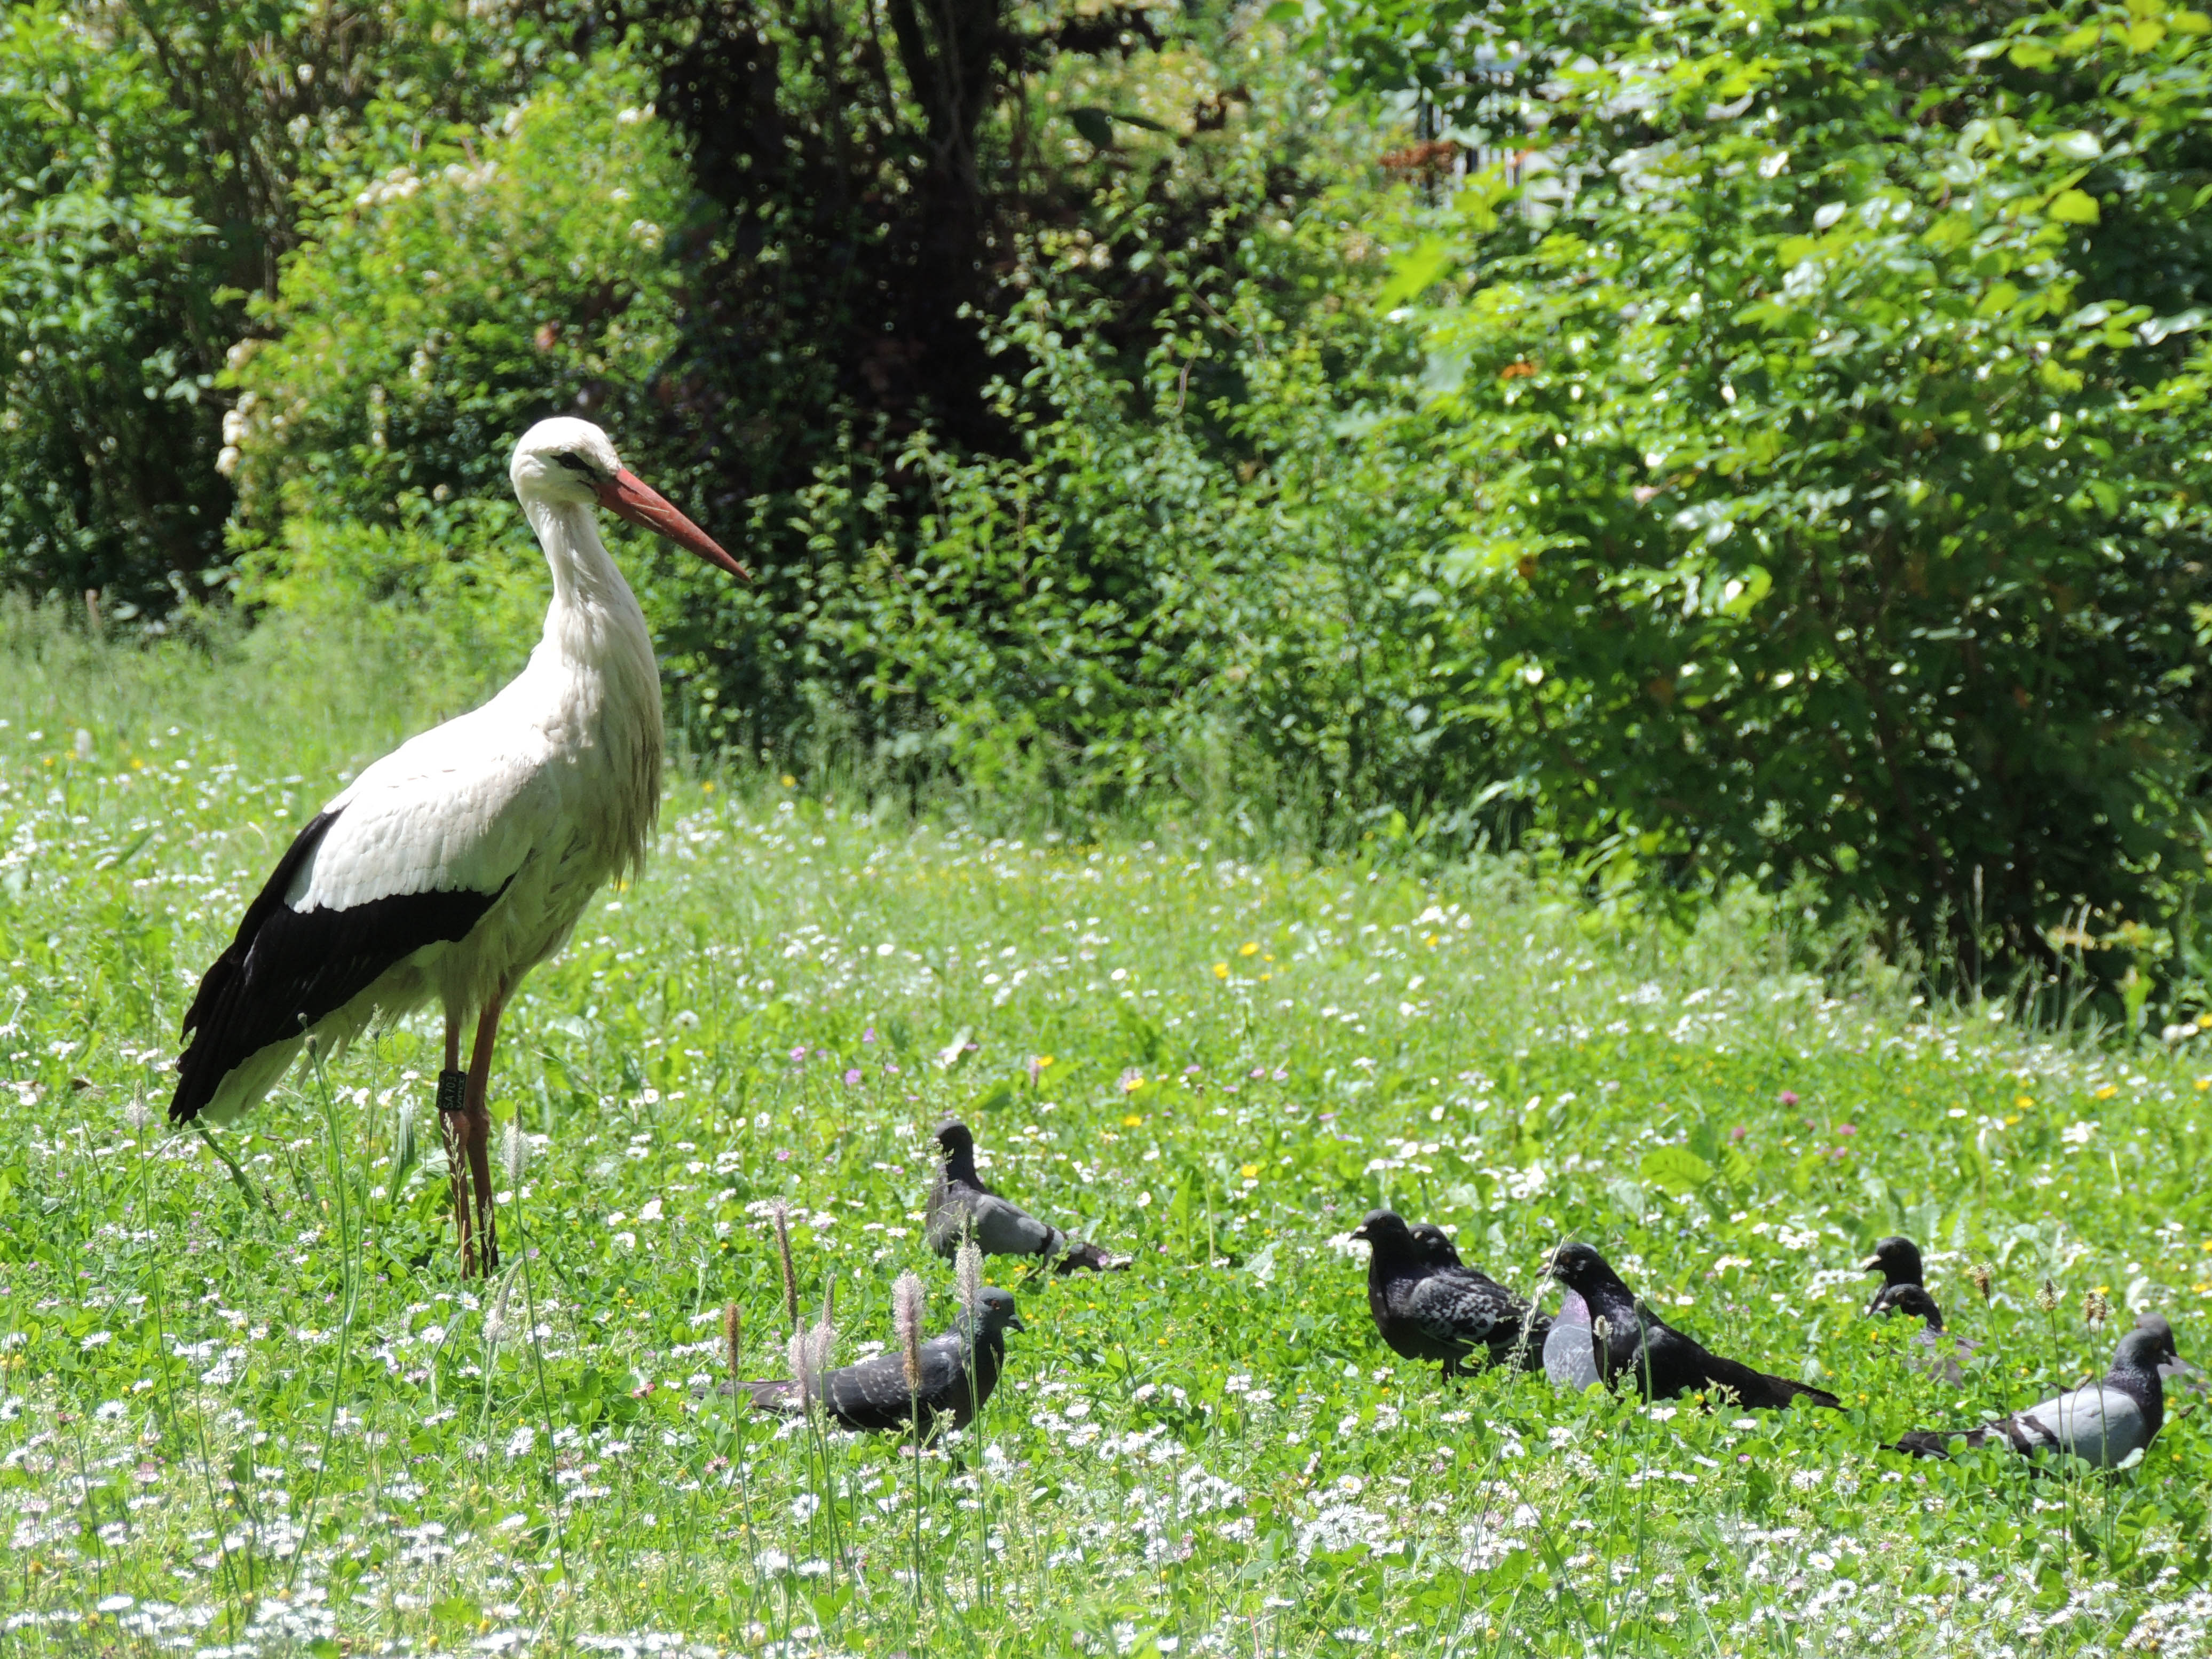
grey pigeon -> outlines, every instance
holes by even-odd
[[[972,1237],[984,1255],[1022,1256],[1054,1263],[1062,1275],[1079,1268],[1099,1272],[1127,1267],[1128,1257],[1115,1257],[1093,1243],[1073,1242],[1060,1230],[1033,1216],[996,1193],[982,1181],[975,1164],[975,1139],[964,1122],[949,1121],[938,1129],[936,1139],[945,1158],[930,1195],[925,1219],[925,1243],[940,1258],[954,1258],[963,1237]]]
[[[1820,1406],[1839,1408],[1841,1401],[1825,1390],[1759,1371],[1739,1362],[1711,1352],[1692,1337],[1672,1328],[1632,1293],[1597,1250],[1587,1244],[1571,1242],[1555,1251],[1551,1273],[1586,1302],[1591,1313],[1593,1358],[1598,1373],[1611,1388],[1624,1376],[1649,1399],[1668,1399],[1694,1391],[1728,1395],[1747,1408],[1781,1408],[1801,1398]],[[1605,1336],[1598,1337],[1597,1321],[1606,1322]]]
[[[1870,1316],[1901,1316],[1922,1321],[1923,1328],[1911,1340],[1920,1352],[1915,1361],[1921,1369],[1954,1385],[1964,1381],[1961,1360],[1971,1357],[1978,1345],[1947,1332],[1939,1306],[1922,1282],[1923,1265],[1918,1248],[1909,1239],[1894,1236],[1880,1240],[1872,1254],[1861,1265],[1863,1272],[1881,1271],[1885,1279],[1866,1310]]]
[[[1407,1358],[1439,1361],[1447,1377],[1465,1372],[1470,1358],[1534,1369],[1551,1322],[1509,1290],[1461,1262],[1447,1236],[1431,1224],[1412,1229],[1395,1212],[1379,1210],[1370,1213],[1350,1236],[1370,1244],[1368,1284],[1369,1305],[1379,1334],[1393,1350]]]
[[[1553,1318],[1541,1352],[1544,1372],[1555,1385],[1576,1394],[1601,1382],[1594,1352],[1589,1307],[1581,1296],[1569,1289],[1564,1293],[1559,1311]]]
[[[1913,1431],[1902,1436],[1893,1449],[1915,1455],[1946,1458],[1954,1440],[1972,1448],[2002,1443],[2025,1455],[2048,1450],[2073,1453],[2099,1468],[2111,1468],[2149,1444],[2164,1421],[2163,1370],[2179,1362],[2170,1327],[2162,1316],[2147,1313],[2119,1343],[2110,1370],[2102,1381],[2067,1391],[2006,1418],[1967,1430]]]
[[[823,1374],[818,1395],[830,1418],[848,1429],[874,1431],[905,1429],[915,1425],[918,1404],[921,1429],[927,1434],[948,1417],[952,1429],[965,1428],[990,1397],[1004,1362],[1004,1331],[1026,1329],[1010,1293],[995,1287],[983,1288],[975,1317],[963,1310],[948,1331],[920,1345],[920,1389],[910,1395],[902,1354],[894,1350]],[[802,1408],[799,1386],[790,1379],[742,1382],[737,1385],[760,1410],[793,1415]]]

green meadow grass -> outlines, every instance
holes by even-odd
[[[1617,930],[1495,860],[1434,871],[1258,856],[1191,832],[1140,842],[994,838],[750,779],[678,779],[648,874],[601,899],[511,1012],[492,1098],[527,1133],[528,1168],[499,1212],[513,1273],[487,1287],[456,1277],[431,1112],[434,1031],[412,1023],[301,1075],[227,1137],[252,1197],[202,1143],[161,1120],[182,1006],[288,836],[354,768],[467,694],[468,676],[389,643],[280,633],[139,653],[86,646],[17,616],[0,680],[0,1632],[10,1653],[605,1652],[1759,1655],[2197,1653],[2212,1639],[2204,1512],[2212,1451],[2192,1395],[2133,1471],[2030,1480],[1997,1455],[1931,1468],[1874,1449],[1902,1428],[1971,1420],[2101,1370],[2133,1309],[2166,1310],[2190,1356],[2212,1290],[2212,1216],[2200,1174],[2209,1095],[2191,1052],[2020,1034],[1992,1010],[1926,1010],[1878,972],[1828,985],[1795,971],[1789,918],[1740,904],[1671,944]],[[888,1438],[821,1437],[736,1412],[723,1395],[722,1306],[738,1305],[747,1374],[780,1375],[786,1331],[769,1210],[786,1200],[810,1319],[834,1275],[841,1359],[889,1341],[891,1280],[919,1268],[942,1329],[951,1273],[920,1247],[930,1129],[951,1112],[973,1123],[1003,1190],[1137,1260],[1126,1274],[1062,1280],[999,1270],[1030,1324],[978,1428],[917,1460]],[[1590,1238],[1678,1322],[1733,1354],[1836,1389],[1847,1412],[1753,1416],[1560,1395],[1539,1377],[1489,1374],[1449,1386],[1381,1346],[1345,1233],[1378,1202],[1452,1226],[1468,1258],[1527,1290],[1558,1238]],[[1914,1370],[1900,1332],[1863,1321],[1865,1248],[1898,1229],[1920,1238],[1954,1328],[1983,1344],[1962,1390]]]

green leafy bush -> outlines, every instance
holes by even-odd
[[[1015,670],[995,562],[1009,543],[994,489],[1027,490],[1048,506],[1066,494],[1054,470],[1125,446],[1146,465],[1169,466],[1177,438],[1152,455],[1146,356],[1181,320],[1169,262],[1227,281],[1252,230],[1310,199],[1334,172],[1334,116],[1314,111],[1316,84],[1273,35],[1214,15],[1139,8],[1022,9],[972,0],[921,11],[671,3],[644,12],[663,112],[686,134],[693,180],[714,214],[711,235],[685,243],[682,343],[657,380],[658,453],[690,466],[688,495],[719,532],[739,531],[762,582],[744,592],[678,565],[650,573],[645,596],[673,672],[678,719],[713,740],[754,750],[884,764],[906,781],[949,768],[999,779],[1015,750],[1042,776],[1090,777],[1103,767],[1098,726],[1053,727],[1064,708],[1030,708],[1029,667]],[[1066,580],[1133,591],[1170,549],[1126,544],[1104,523],[1079,550],[1092,568]],[[1036,340],[1085,358],[1113,391],[1073,414],[1050,397]],[[1180,380],[1176,402],[1194,411],[1189,432],[1213,464],[1221,435],[1194,413],[1233,390],[1234,366],[1209,356]],[[1183,682],[1165,675],[1109,701],[1150,732],[1182,719]],[[1103,611],[1083,636],[1083,654],[1128,657]],[[1054,273],[1048,316],[1026,309],[1041,256]],[[1137,690],[1162,706],[1157,720],[1133,708]],[[1020,562],[1058,556],[1023,541]],[[1000,396],[998,380],[1027,383],[1020,397]],[[1095,417],[1113,422],[1089,435],[1071,428]],[[984,701],[956,711],[963,684]]]
[[[1530,148],[1474,176],[1401,264],[1415,282],[1461,270],[1429,314],[1432,415],[1484,485],[1445,511],[1454,604],[1483,614],[1493,722],[1516,787],[1590,867],[1691,884],[1815,876],[1830,906],[1861,905],[1886,918],[1891,938],[1977,975],[1991,957],[2058,969],[2067,956],[2112,979],[2186,914],[2203,866],[2206,665],[2190,608],[2204,599],[2206,425],[2194,340],[2212,276],[2197,200],[2206,155],[2192,122],[2208,56],[2199,14],[2078,5],[1999,31],[1906,10],[1678,9],[1641,16],[1595,57],[1580,17],[1528,20],[1539,94],[1517,102],[1492,81],[1427,77],[1463,136]]]
[[[689,224],[684,161],[660,122],[634,120],[646,90],[625,58],[609,57],[568,88],[541,93],[493,143],[464,155],[452,139],[398,171],[331,192],[258,321],[268,333],[233,374],[246,597],[290,611],[390,601],[432,604],[487,640],[514,639],[543,600],[537,556],[509,500],[503,468],[511,439],[538,415],[574,408],[605,422],[637,465],[751,561],[762,581],[741,589],[643,542],[630,572],[664,650],[680,726],[704,744],[848,759],[908,780],[952,773],[988,791],[1037,781],[1068,789],[1074,812],[1212,769],[1314,781],[1322,815],[1374,801],[1399,777],[1388,675],[1364,664],[1385,600],[1340,528],[1318,554],[1300,539],[1310,514],[1275,502],[1261,448],[1341,452],[1319,341],[1277,350],[1274,310],[1317,307],[1329,256],[1310,233],[1244,234],[1316,189],[1317,173],[1285,173],[1285,155],[1314,148],[1294,114],[1118,159],[1085,225],[1040,232],[1002,273],[1014,315],[966,319],[981,360],[1026,383],[982,388],[1007,454],[958,447],[938,428],[868,420],[823,392],[811,471],[796,488],[738,466],[713,423],[661,418],[711,392],[675,331],[713,320],[728,239],[756,236],[726,217]],[[746,408],[796,395],[816,369],[765,343],[744,367]],[[1328,706],[1326,681],[1290,665],[1309,649],[1368,676],[1370,693]],[[1231,762],[1253,706],[1283,692],[1295,680],[1297,710],[1270,708],[1262,750]],[[1347,334],[1325,349],[1347,362],[1372,349]],[[804,297],[781,292],[782,328],[801,325]],[[676,240],[682,257],[662,258],[640,218]],[[1350,496],[1349,475],[1294,486]],[[1279,411],[1248,393],[1260,382],[1279,388]]]
[[[1395,369],[1389,331],[1279,302],[1287,251],[1256,256],[1210,301],[1191,286],[1133,380],[1121,376],[1116,355],[1041,282],[1007,330],[1033,373],[1006,406],[1030,441],[1024,459],[960,464],[915,445],[905,459],[929,474],[936,502],[908,551],[880,538],[836,569],[815,631],[850,665],[896,750],[929,753],[983,793],[1019,799],[1041,788],[1075,809],[1197,799],[1263,822],[1293,814],[1302,832],[1344,840],[1379,814],[1455,815],[1481,776],[1488,733],[1465,719],[1460,629],[1422,575],[1432,543],[1428,524],[1402,510],[1411,490],[1442,494],[1452,461],[1346,420],[1348,387],[1386,386]],[[1234,391],[1200,404],[1189,395],[1194,368],[1207,359]]]
[[[542,564],[506,483],[513,440],[544,415],[580,413],[621,434],[645,427],[638,405],[672,337],[675,288],[662,244],[683,227],[686,198],[682,167],[635,75],[614,58],[515,107],[492,138],[455,133],[380,176],[326,194],[305,248],[286,263],[277,298],[254,311],[270,337],[242,346],[227,383],[239,394],[226,463],[235,466],[246,599],[295,611],[434,598],[441,609],[511,641],[542,609]]]
[[[166,603],[171,579],[213,563],[228,501],[214,469],[213,421],[198,407],[208,387],[198,349],[217,331],[213,292],[222,280],[221,238],[193,201],[184,161],[189,131],[137,55],[62,5],[12,6],[0,16],[0,214],[9,228],[0,251],[0,583],[43,592],[109,586],[123,605]]]
[[[0,586],[42,592],[106,589],[112,616],[156,613],[224,580],[230,490],[216,467],[226,409],[216,380],[227,349],[245,330],[247,295],[270,291],[280,257],[295,245],[300,187],[346,157],[410,150],[424,129],[476,118],[567,55],[554,44],[563,0],[514,11],[423,0],[135,0],[128,6],[33,0],[0,13],[0,210],[10,228],[0,252]]]

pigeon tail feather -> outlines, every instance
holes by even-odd
[[[1841,1403],[1836,1395],[1808,1384],[1765,1373],[1742,1363],[1705,1350],[1700,1355],[1704,1380],[1709,1387],[1733,1393],[1744,1407],[1780,1409],[1802,1398],[1820,1406],[1839,1409]]]
[[[747,1395],[757,1409],[773,1412],[796,1412],[799,1408],[799,1395],[794,1386],[788,1379],[769,1379],[766,1380],[742,1380],[735,1382],[735,1388]]]
[[[1078,1241],[1069,1244],[1054,1267],[1055,1273],[1064,1276],[1079,1269],[1094,1272],[1124,1271],[1132,1265],[1132,1257],[1114,1255],[1095,1243]]]
[[[1949,1443],[1954,1440],[1961,1441],[1968,1448],[1980,1448],[1988,1443],[1987,1429],[1978,1428],[1966,1431],[1922,1430],[1905,1432],[1889,1449],[1906,1455],[1948,1461],[1950,1457]]]

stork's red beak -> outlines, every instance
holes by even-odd
[[[625,520],[659,534],[714,565],[750,582],[750,573],[665,498],[625,468],[597,489],[601,504]]]

